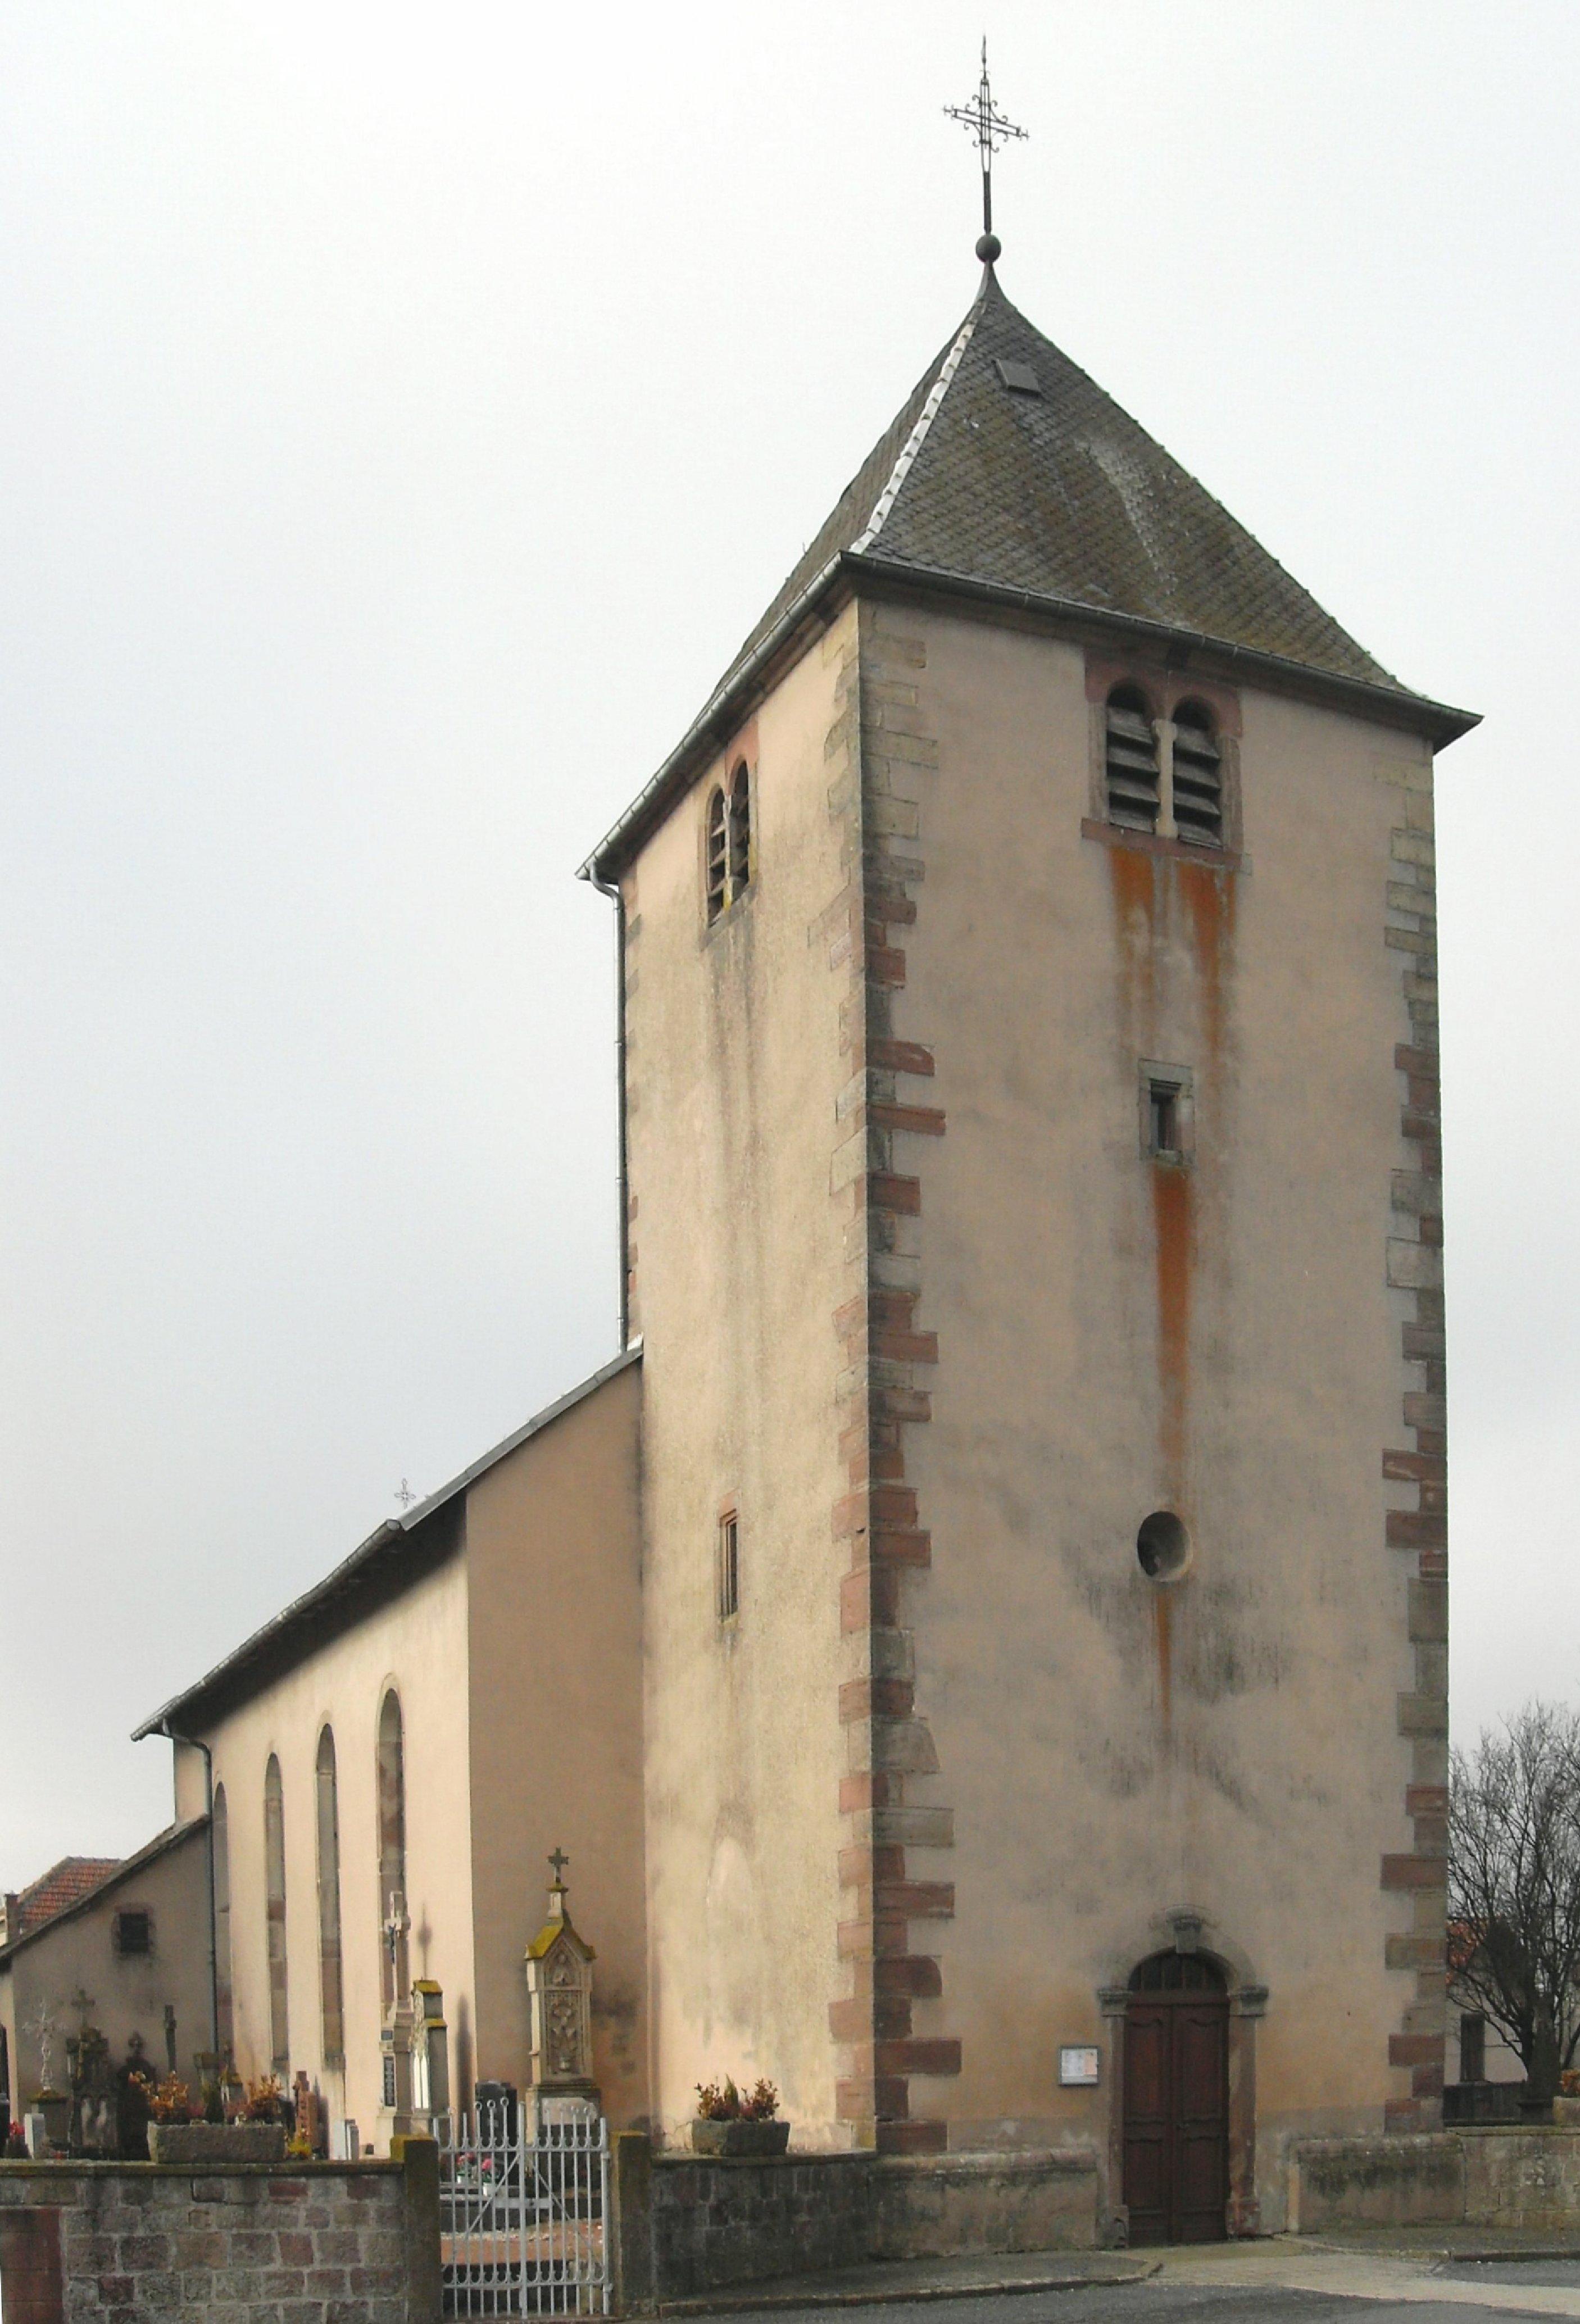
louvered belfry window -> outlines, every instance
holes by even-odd
[[[1151,834],[1157,830],[1160,809],[1160,773],[1156,737],[1144,697],[1133,687],[1121,687],[1109,695],[1106,706],[1105,779],[1107,816],[1111,824]]]
[[[716,920],[725,909],[728,898],[729,851],[728,808],[723,788],[715,788],[708,801],[707,822],[707,916],[709,922]]]
[[[738,764],[732,778],[729,802],[729,875],[732,900],[744,890],[751,877],[751,791],[749,770],[744,761]]]
[[[710,923],[717,919],[745,890],[752,877],[751,777],[744,761],[736,765],[727,787],[716,786],[708,799],[706,831],[707,861],[706,878],[707,918]]]
[[[1175,825],[1180,840],[1218,847],[1223,842],[1223,797],[1221,750],[1209,715],[1198,705],[1187,704],[1176,710],[1173,751],[1173,809]]]

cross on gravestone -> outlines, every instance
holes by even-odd
[[[41,1997],[32,2019],[22,2029],[35,2040],[39,2048],[42,2088],[52,2090],[52,2060],[55,2039],[61,2029],[60,2022],[45,1999]]]

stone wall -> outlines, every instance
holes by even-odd
[[[1341,2227],[1487,2226],[1526,2231],[1572,2231],[1580,2226],[1580,2129],[1490,2125],[1420,2136],[1299,2142],[1290,2152],[1290,2229],[1308,2234]]]
[[[142,2319],[197,2315],[220,2317],[234,2324],[336,2324],[354,2315],[361,2324],[426,2324],[440,2313],[437,2152],[429,2142],[411,2142],[402,2162],[186,2167],[90,2163],[0,2163],[0,2284],[5,2324],[142,2324]]]
[[[731,2284],[878,2260],[968,2252],[1091,2247],[1096,2242],[1096,2177],[1094,2158],[1080,2153],[901,2158],[852,2152],[793,2154],[773,2161],[715,2160],[678,2153],[654,2154],[645,2136],[624,2133],[614,2140],[611,2235],[616,2304],[625,2310]]]

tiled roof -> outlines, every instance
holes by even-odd
[[[68,1856],[20,1893],[18,1929],[7,1932],[12,1937],[38,1929],[92,1893],[116,1870],[121,1860]]]
[[[1165,449],[1010,303],[990,268],[966,324],[915,388],[742,648],[721,693],[760,641],[834,555],[853,549],[884,563],[964,577],[1154,623],[1280,658],[1337,678],[1405,691]],[[958,358],[886,512],[873,522],[899,459],[956,351]],[[1036,393],[1005,385],[998,364],[1022,364],[1035,376]]]
[[[962,595],[1014,600],[1032,609],[1229,653],[1320,691],[1356,689],[1441,746],[1478,722],[1400,686],[1170,455],[1010,303],[990,267],[964,324],[918,383],[750,633],[689,731],[582,867],[583,877],[605,878],[693,779],[698,759],[726,742],[744,702],[830,588],[866,575]]]
[[[206,1831],[209,1821],[207,1812],[167,1827],[141,1849],[124,1859],[64,1858],[19,1897],[19,1926],[8,1929],[0,1950],[0,1970],[5,1969],[17,1951],[44,1939],[56,1924],[98,1902],[135,1880],[149,1865]]]

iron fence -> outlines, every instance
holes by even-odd
[[[509,2318],[607,2315],[611,2292],[605,2226],[607,2207],[609,2150],[606,2121],[596,2117],[539,2125],[535,2137],[527,2137],[521,2104],[513,2099],[435,2120],[439,2155],[444,2316]]]

